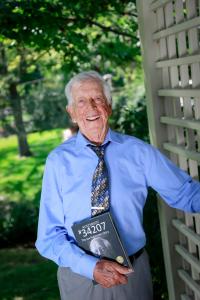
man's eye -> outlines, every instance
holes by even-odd
[[[98,102],[102,102],[103,100],[103,99],[99,97],[94,99],[96,100],[94,101]]]
[[[78,105],[81,105],[85,103],[84,99],[79,99],[78,101]]]

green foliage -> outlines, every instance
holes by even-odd
[[[41,187],[42,177],[44,165],[47,154],[61,142],[61,130],[52,130],[52,131],[30,134],[29,137],[29,142],[31,146],[31,150],[36,154],[34,156],[25,158],[19,158],[16,154],[17,142],[14,136],[7,138],[0,139],[1,148],[0,153],[1,172],[0,177],[0,193],[1,197],[0,206],[0,243],[1,247],[17,245],[32,245],[36,238],[36,231],[38,219],[38,211]]]
[[[118,131],[127,134],[132,135],[136,137],[144,140],[147,141],[149,140],[148,129],[147,115],[146,108],[146,104],[144,98],[140,99],[134,103],[125,104],[117,103],[114,110],[110,121],[113,128]]]
[[[21,143],[19,149],[22,156],[30,153],[26,139],[25,128],[29,131],[40,130],[66,126],[66,119],[58,116],[63,115],[63,97],[59,95],[63,90],[63,80],[68,80],[74,72],[89,69],[94,69],[104,73],[120,66],[128,66],[132,61],[136,61],[140,52],[138,43],[137,20],[135,1],[124,1],[120,0],[102,1],[67,1],[62,0],[56,1],[47,0],[43,1],[39,0],[30,1],[22,0],[15,1],[1,1],[0,6],[0,73],[3,77],[0,81],[0,100],[4,103],[1,107],[1,126],[5,134],[14,131],[18,135],[18,139]],[[55,86],[48,89],[43,83],[43,91],[37,97],[37,83],[48,79]],[[62,85],[53,83],[59,72]],[[7,117],[7,110],[14,116],[12,124]],[[23,120],[26,116],[26,127]],[[52,93],[58,94],[57,99]]]
[[[32,246],[32,242],[36,240],[36,232],[38,215],[38,211],[37,206],[32,203],[22,200],[24,201],[16,202],[6,201],[6,203],[2,201],[0,203],[0,235],[1,247],[7,247],[15,245],[27,245]]]
[[[41,131],[47,129],[66,127],[68,123],[68,119],[65,109],[66,103],[66,99],[64,95],[63,79],[57,69],[60,68],[60,57],[53,51],[50,56],[42,53],[41,59],[36,59],[41,55],[27,49],[19,53],[14,46],[10,46],[11,41],[7,40],[4,44],[3,49],[7,56],[7,74],[2,77],[0,84],[1,89],[0,94],[1,101],[0,108],[1,115],[0,118],[0,125],[3,129],[4,136],[10,133],[15,133],[16,129],[12,115],[13,111],[10,106],[10,94],[9,83],[13,80],[18,82],[17,86],[18,94],[21,99],[23,118],[24,123],[26,126],[26,132],[32,132],[37,130]],[[21,63],[21,54],[26,63],[26,67],[19,78],[14,74],[19,74],[19,71]],[[51,68],[53,72],[52,74],[47,72],[47,68]],[[42,76],[42,72],[45,77]]]
[[[0,249],[0,280],[1,284],[0,295],[0,299],[9,300],[17,299],[36,300],[59,300],[60,298],[57,284],[56,275],[56,271],[57,267],[54,263],[43,258],[33,249],[26,249],[17,248],[13,249]]]
[[[4,131],[13,128],[18,136],[19,146],[19,152],[21,156],[26,156],[31,154],[26,138],[26,134],[23,117],[29,114],[30,121],[26,129],[31,130],[52,128],[64,126],[64,120],[57,117],[61,109],[62,97],[55,102],[55,98],[45,90],[42,97],[37,98],[34,92],[35,82],[46,80],[47,75],[53,83],[55,75],[55,65],[60,74],[61,80],[68,80],[74,72],[89,69],[94,69],[103,73],[119,66],[128,66],[133,60],[137,60],[140,52],[138,43],[137,20],[135,1],[114,0],[108,1],[95,1],[88,0],[70,1],[32,0],[34,1],[19,0],[15,1],[1,1],[0,6],[0,73],[3,77],[0,81],[0,98],[3,102],[1,124]],[[14,126],[12,127],[5,115],[10,108],[13,115]],[[58,86],[52,90],[58,92]],[[46,58],[41,60],[42,55]],[[40,105],[41,110],[37,109]]]
[[[167,288],[166,281],[164,261],[163,257],[161,237],[159,218],[157,206],[157,201],[156,192],[149,188],[147,199],[144,210],[144,227],[147,238],[146,248],[148,252],[150,260],[151,269],[153,285],[154,295],[154,300],[159,300],[163,299],[168,300]]]
[[[69,118],[66,112],[66,108],[67,102],[63,89],[64,90],[63,86],[59,91],[58,87],[55,88],[44,84],[40,84],[40,86],[35,86],[35,89],[31,89],[31,92],[25,96],[23,103],[24,103],[24,107],[26,111],[30,117],[28,122],[27,132],[40,131],[57,128],[66,128],[69,123]]]
[[[137,30],[137,17],[135,1],[114,0],[104,1],[98,0],[94,2],[90,0],[68,1],[61,0],[57,1],[45,0],[47,1],[37,0],[31,1],[21,0],[16,1],[3,1],[0,5],[0,33],[2,41],[6,38],[16,41],[17,45],[22,45],[33,48],[37,51],[53,49],[63,54],[65,58],[65,67],[70,71],[78,69],[77,58],[79,63],[90,62],[92,58],[98,54],[114,63],[126,64],[132,60],[135,55],[139,53]],[[106,51],[109,49],[116,51],[114,52]],[[99,48],[103,45],[103,49]],[[125,60],[121,60],[122,56]]]
[[[122,133],[132,135],[136,137],[144,140],[149,142],[148,123],[147,119],[146,102],[144,92],[143,74],[141,68],[140,64],[135,66],[135,67],[131,72],[131,68],[126,68],[124,72],[119,68],[115,70],[115,72],[113,75],[113,111],[110,120],[110,126],[114,129]]]
[[[7,138],[0,138],[0,163],[1,167],[0,178],[0,190],[1,200],[6,202],[7,200],[14,201],[28,201],[29,204],[32,200],[38,205],[40,195],[42,175],[45,161],[48,153],[54,148],[61,143],[62,139],[62,130],[56,129],[57,130],[46,131],[38,133],[29,134],[28,139],[34,156],[21,158],[17,154],[17,140],[15,136],[11,136]]]

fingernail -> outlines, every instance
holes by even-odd
[[[130,268],[128,270],[129,273],[134,272],[134,270]]]

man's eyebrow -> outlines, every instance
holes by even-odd
[[[102,94],[97,94],[99,95],[95,95],[94,97],[91,98],[104,98],[106,97]]]
[[[76,100],[84,99],[86,97],[82,96],[80,96],[76,98],[78,99]]]

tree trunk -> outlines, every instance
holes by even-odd
[[[5,50],[2,43],[0,43],[0,74],[5,76],[7,73],[7,61],[6,57]]]
[[[24,126],[22,115],[22,109],[21,100],[17,90],[16,83],[10,83],[9,87],[10,93],[10,100],[13,113],[18,141],[19,155],[22,156],[31,156],[32,154],[29,148],[28,141],[27,143],[27,138]]]

